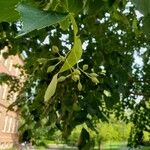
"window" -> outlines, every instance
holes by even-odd
[[[3,93],[2,99],[6,99],[7,95],[7,91],[8,85],[6,84],[4,84]]]
[[[12,127],[10,132],[13,133],[14,132],[15,120],[16,119],[12,118]]]
[[[7,58],[6,60],[5,58],[4,65],[8,70],[9,72],[11,68],[12,70],[12,62],[11,58]]]
[[[0,50],[0,62],[3,63],[4,61],[3,54],[3,50]]]
[[[13,98],[13,103],[15,101],[17,97],[17,93],[14,93]]]
[[[2,122],[2,117],[1,119],[2,113],[1,111],[0,114],[0,122]],[[0,131],[1,133],[1,129]]]
[[[2,113],[1,111],[0,114],[0,122],[2,122],[2,117],[1,119]],[[1,133],[1,129],[0,131]]]
[[[19,70],[17,67],[15,70],[15,75],[18,76]]]
[[[4,86],[0,85],[0,101],[2,99],[3,93],[3,87]]]
[[[5,59],[4,64],[7,68],[8,63],[8,59]]]
[[[8,116],[6,116],[5,119],[4,125],[3,132],[5,132],[7,127],[8,121]]]
[[[12,120],[12,124],[11,133],[14,133],[15,131],[15,123],[16,121],[14,117]]]
[[[18,123],[19,125],[18,120],[16,120],[15,133],[19,132],[18,131]]]
[[[9,69],[10,72],[12,70],[13,62],[14,61],[10,60]]]
[[[0,52],[0,60],[2,60],[3,56],[2,57],[2,52]]]
[[[12,117],[10,117],[9,120],[7,132],[11,132],[12,122]]]

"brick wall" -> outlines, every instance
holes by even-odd
[[[13,145],[18,143],[18,133],[19,115],[15,112],[11,111],[7,111],[7,107],[14,101],[17,95],[17,93],[14,93],[11,101],[8,101],[7,98],[8,92],[8,88],[9,88],[7,84],[4,84],[0,85],[0,149],[3,149],[12,147]],[[14,67],[14,66],[12,65],[17,64],[23,65],[23,61],[17,56],[10,56],[6,59],[5,60],[2,56],[2,52],[7,51],[7,47],[6,46],[4,50],[1,50],[0,57],[0,72],[2,72],[7,73],[11,75],[18,76],[20,72],[19,73],[19,69]]]

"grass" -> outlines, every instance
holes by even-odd
[[[146,146],[140,149],[141,150],[150,150],[150,146]]]
[[[127,143],[123,142],[108,142],[103,144],[102,145],[102,149],[105,150],[128,150],[128,148],[126,146]],[[69,147],[65,146],[67,145],[62,145],[56,150],[77,150],[77,148],[74,148],[72,147],[73,148]],[[44,147],[46,146],[38,146],[37,145],[36,150],[44,150],[48,149],[48,146]],[[143,146],[145,147],[141,147],[135,150],[150,150],[150,146]],[[51,143],[53,148],[53,144],[54,144],[58,145],[57,144],[53,142],[47,141],[48,145],[51,145]],[[11,148],[13,149],[6,149],[9,150],[17,150],[15,149]],[[97,148],[93,149],[96,150],[100,150]],[[56,149],[55,147],[54,149]]]
[[[125,149],[122,149],[122,147],[120,147],[120,145],[117,147],[117,145],[115,145],[115,147],[112,146],[111,148],[103,148],[103,150],[125,150]],[[76,148],[60,148],[56,150],[77,150]],[[136,150],[150,150],[150,146],[149,147],[147,146]],[[43,147],[38,147],[38,148],[36,148],[36,150],[46,150],[46,148]],[[7,149],[7,150],[16,150],[16,149]],[[95,149],[95,150],[99,150],[99,149]],[[126,149],[127,150],[127,149]]]
[[[126,148],[126,143],[121,143],[117,142],[119,143],[116,142],[112,143],[114,142],[110,143],[107,143],[103,144],[102,149],[105,150],[128,150],[127,146]],[[77,150],[77,148],[67,148],[63,147],[65,148],[61,147],[63,148],[59,148],[56,150]],[[138,149],[135,150],[150,150],[150,146],[144,146],[146,147],[142,147]],[[45,148],[43,147],[38,147],[37,150],[45,150]],[[100,150],[97,148],[93,149],[96,150]]]
[[[104,143],[102,146],[102,149],[105,150],[128,150],[127,145],[126,147],[127,143],[123,142],[106,142],[108,143]],[[150,150],[150,146],[146,146],[142,147],[142,146],[136,149],[137,150]],[[99,149],[94,149],[97,150]]]
[[[105,143],[102,148],[102,150],[128,150],[128,149],[124,143],[124,146],[121,142],[121,144],[117,143],[119,144],[115,143],[111,143],[111,144],[110,146],[107,142],[105,146]],[[62,148],[58,148],[55,150],[77,150],[77,148],[70,148],[66,147],[68,148],[64,147],[60,147]],[[144,146],[146,147],[142,147],[135,150],[150,150],[150,146]],[[43,146],[39,146],[34,149],[39,150],[44,150],[49,149]],[[9,150],[17,150],[13,148],[14,149],[6,149]],[[93,149],[96,150],[100,150],[97,148]]]

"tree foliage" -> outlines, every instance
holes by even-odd
[[[149,69],[150,65],[149,40],[149,36],[146,32],[145,28],[149,23],[148,13],[145,7],[148,3],[142,3],[141,8],[135,8],[128,0],[81,0],[25,0],[21,3],[11,3],[6,1],[2,6],[7,8],[7,3],[12,8],[16,7],[16,9],[11,9],[13,15],[8,19],[9,15],[0,18],[1,23],[0,26],[1,49],[5,46],[9,46],[9,55],[24,54],[24,64],[23,69],[25,70],[26,80],[23,87],[21,87],[18,97],[14,105],[17,105],[23,119],[22,125],[20,128],[23,132],[27,130],[30,131],[29,136],[36,139],[40,139],[41,134],[49,136],[56,128],[62,131],[63,138],[67,138],[70,134],[73,128],[80,124],[85,123],[87,127],[93,129],[97,120],[107,121],[110,113],[115,112],[117,117],[134,123],[137,129],[149,131],[150,124],[149,119]],[[138,19],[135,10],[139,9],[145,16]],[[137,65],[134,55],[138,55],[138,59],[142,59],[142,65]],[[16,20],[16,10],[18,11],[17,16],[20,15],[20,19]],[[133,0],[134,4],[139,4],[140,1]],[[7,15],[6,11],[1,13],[1,16]],[[142,99],[138,104],[137,100],[142,97]],[[17,21],[9,23],[8,21]]]

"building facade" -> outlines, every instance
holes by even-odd
[[[9,87],[7,84],[4,84],[0,85],[0,149],[4,149],[9,148],[18,143],[18,129],[19,117],[18,113],[17,113],[13,111],[8,111],[8,106],[13,102],[14,102],[17,96],[17,93],[14,93],[11,100],[8,101],[7,96],[9,91]],[[5,49],[1,50],[0,57],[0,73],[6,73],[10,75],[17,76],[19,76],[20,73],[18,68],[14,67],[15,64],[23,65],[23,63],[22,58],[21,60],[19,56],[10,56],[6,59],[5,60],[2,56],[2,52],[8,51],[6,46]]]

